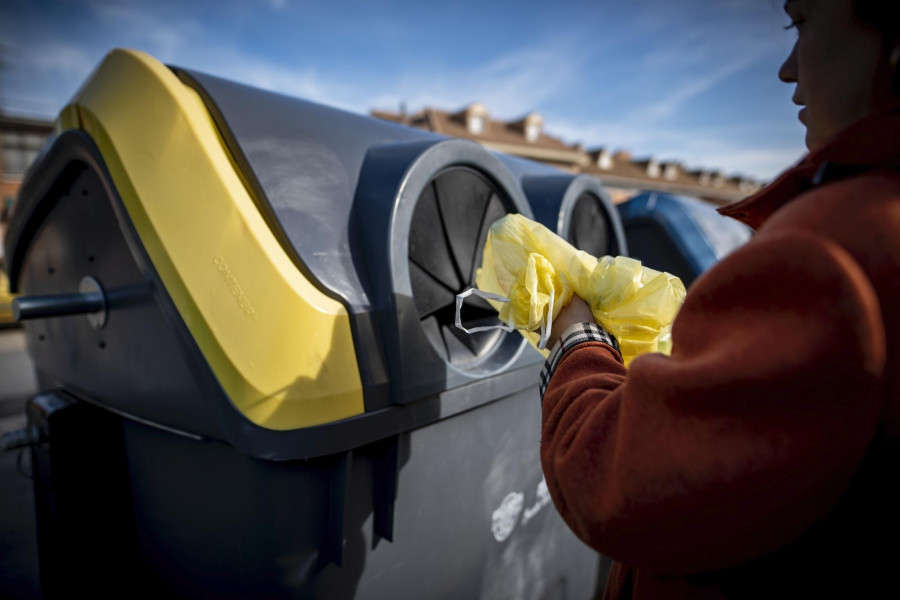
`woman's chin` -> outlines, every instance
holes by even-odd
[[[813,129],[812,129],[807,125],[806,129],[805,142],[807,148],[811,153],[823,145],[826,140]]]
[[[805,145],[810,152],[814,151],[816,146],[814,137],[807,127],[805,139]]]

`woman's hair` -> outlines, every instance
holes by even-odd
[[[873,27],[881,32],[884,38],[884,51],[889,56],[900,44],[900,3],[895,0],[854,0],[854,8],[857,18],[863,23]],[[900,64],[895,69],[892,84],[892,90],[895,95],[900,95]]]

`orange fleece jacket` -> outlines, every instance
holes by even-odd
[[[900,372],[900,111],[876,115],[854,126],[819,152],[813,153],[757,195],[722,211],[759,229],[752,240],[695,281],[673,326],[673,354],[640,356],[626,371],[614,349],[597,341],[581,344],[563,354],[543,396],[542,462],[551,495],[561,515],[582,540],[616,560],[606,597],[663,598],[712,598],[793,595],[814,589],[860,591],[861,579],[871,583],[874,575],[846,574],[842,564],[863,570],[878,568],[883,555],[870,552],[871,541],[896,528],[896,507],[888,507],[886,482],[897,468],[883,457],[894,457],[900,433],[900,392],[895,374]],[[776,580],[795,578],[773,589]]]

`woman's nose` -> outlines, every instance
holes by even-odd
[[[795,43],[790,53],[778,71],[778,76],[780,80],[786,83],[797,83],[798,78],[797,71],[797,56],[796,58],[797,48]]]

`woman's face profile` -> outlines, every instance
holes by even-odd
[[[813,150],[856,121],[870,113],[891,98],[890,87],[891,72],[882,35],[878,30],[859,21],[853,11],[853,0],[788,0],[783,7],[797,33],[795,45],[779,71],[778,76],[783,82],[796,84],[793,101],[802,107],[799,118],[807,128],[806,146]]]

